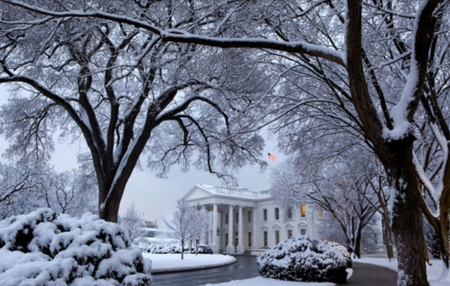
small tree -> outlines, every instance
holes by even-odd
[[[169,222],[164,218],[163,218],[168,227],[175,232],[175,236],[180,240],[181,244],[181,259],[184,259],[184,248],[185,242],[191,239],[195,239],[196,240],[200,238],[202,233],[206,230],[208,219],[209,214],[205,211],[197,206],[193,206],[181,199],[177,201],[177,209],[173,213],[173,219]]]
[[[119,217],[119,224],[126,229],[131,241],[133,241],[138,237],[142,236],[144,232],[145,224],[145,220],[140,217],[139,212],[134,203],[133,202],[126,210],[125,216],[121,217]]]

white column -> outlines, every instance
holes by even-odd
[[[253,218],[252,216],[253,222],[252,241],[252,248],[256,249],[260,247],[261,247],[259,233],[257,221],[257,212],[256,207],[252,209],[253,214]]]
[[[239,206],[239,214],[238,233],[238,242],[237,253],[241,254],[244,253],[243,238],[243,207],[241,206]]]
[[[211,248],[213,249],[214,253],[218,253],[219,245],[218,247],[217,240],[217,231],[218,223],[217,225],[218,213],[218,206],[215,202],[213,205],[213,215],[212,234],[212,241]]]
[[[226,247],[226,252],[229,253],[234,253],[234,249],[233,242],[234,244],[233,225],[233,205],[230,204],[229,206],[228,221],[228,244]]]
[[[207,242],[206,239],[207,236],[205,232],[204,231],[201,235],[200,242],[200,244],[208,244],[208,240]],[[201,206],[203,211],[206,211],[205,205],[203,205]],[[209,228],[205,231],[209,231],[210,227],[207,227]],[[211,225],[209,222],[209,226]]]
[[[212,230],[213,224],[213,216],[210,216],[210,219],[208,231],[208,244],[211,245],[212,245],[212,238],[213,234]]]

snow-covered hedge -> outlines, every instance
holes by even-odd
[[[340,284],[345,283],[347,278],[346,267],[348,260],[342,253],[335,248],[321,241],[311,239],[307,236],[302,236],[298,237],[293,237],[280,243],[256,258],[259,272],[263,277],[293,281],[316,282],[331,282]]]
[[[181,244],[179,240],[174,240],[166,244],[148,244],[141,242],[137,244],[137,248],[138,246],[140,248],[142,252],[152,253],[153,254],[170,254],[181,253]],[[185,246],[185,251],[186,251],[190,248],[186,246]]]
[[[43,208],[25,215],[13,216],[0,222],[0,286],[32,286],[36,285],[57,286],[71,285],[76,286],[94,285],[99,286],[145,286],[151,284],[151,260],[144,259],[139,249],[129,248],[130,241],[123,228],[116,224],[100,220],[97,215],[87,214],[80,218],[75,218],[62,214],[58,214],[50,209]]]

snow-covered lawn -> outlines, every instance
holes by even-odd
[[[234,261],[234,257],[225,255],[198,255],[186,254],[184,260],[180,260],[180,254],[153,254],[143,253],[144,257],[152,259],[152,272],[155,273],[159,271],[170,269],[179,269],[205,267],[213,265],[221,265],[228,264]],[[329,283],[305,283],[282,281],[259,277],[250,279],[233,281],[224,283],[214,284],[207,284],[205,285],[224,286],[251,286],[255,285],[262,286],[330,286],[335,284]],[[427,271],[430,283],[431,286],[446,286],[450,285],[450,275],[445,279],[440,281],[438,280],[442,271],[442,262],[438,260],[432,260],[433,265],[427,267]],[[393,260],[391,263],[387,259],[381,258],[364,258],[353,261],[383,266],[397,271],[397,261]]]
[[[172,270],[173,271],[184,269],[196,269],[204,267],[220,266],[230,264],[237,260],[232,256],[226,255],[217,255],[201,254],[197,255],[193,254],[185,254],[183,260],[181,260],[181,254],[157,254],[143,253],[144,258],[148,258],[152,260],[152,273],[164,272]]]

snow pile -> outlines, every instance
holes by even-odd
[[[346,266],[349,260],[342,253],[335,248],[321,241],[310,239],[308,236],[293,237],[280,243],[256,258],[259,272],[263,277],[283,280],[311,282],[331,282],[341,284],[346,282],[347,277]]]
[[[80,218],[73,218],[68,215],[58,214],[51,209],[43,208],[28,214],[13,216],[0,222],[0,285],[6,286],[63,285],[132,286],[143,286],[151,284],[151,261],[144,258],[138,249],[128,248],[130,241],[123,228],[116,224],[100,220],[97,215],[87,214]]]

